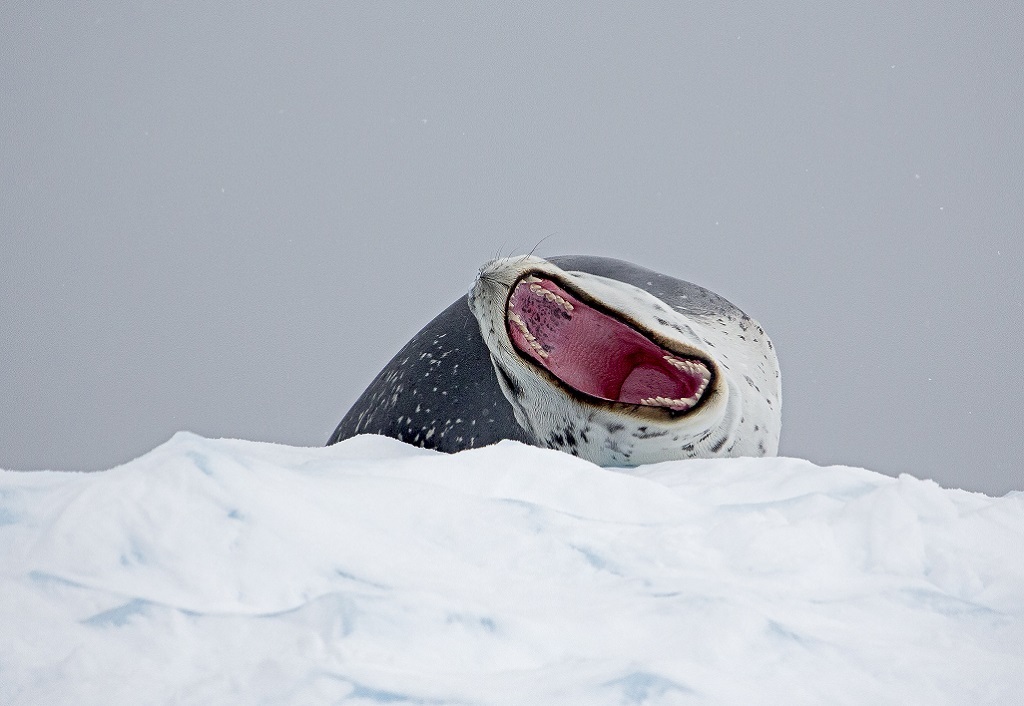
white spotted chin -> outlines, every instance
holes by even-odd
[[[522,357],[545,370],[573,392],[589,398],[638,406],[662,408],[678,413],[685,413],[697,407],[703,400],[713,376],[711,365],[698,357],[670,350],[656,342],[628,322],[573,293],[551,279],[530,274],[515,282],[508,299],[505,318],[509,339]]]

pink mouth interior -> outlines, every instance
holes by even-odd
[[[706,365],[696,359],[680,357],[662,348],[625,323],[585,304],[548,279],[526,278],[518,283],[510,299],[508,329],[512,342],[521,353],[546,369],[573,389],[602,400],[667,407],[677,411],[693,408],[711,377]],[[670,357],[693,369],[681,370],[665,358]]]

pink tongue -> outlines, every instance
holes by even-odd
[[[551,281],[542,279],[531,283],[523,281],[516,287],[510,302],[510,310],[523,326],[510,316],[509,330],[513,342],[519,350],[576,390],[601,399],[637,404],[652,398],[680,399],[689,397],[699,390],[703,380],[700,375],[677,369],[664,359],[669,353],[626,324],[581,302]],[[535,340],[531,344],[524,327]]]

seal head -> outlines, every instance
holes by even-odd
[[[701,312],[699,304],[711,294],[689,285],[696,301],[677,293],[683,312],[637,285],[584,271],[568,271],[535,256],[495,260],[482,266],[469,296],[469,305],[478,322],[501,388],[512,406],[515,418],[534,445],[559,449],[604,465],[634,465],[676,458],[775,454],[778,443],[779,378],[774,351],[758,325],[720,298],[714,311]]]

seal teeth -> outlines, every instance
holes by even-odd
[[[706,366],[696,361],[690,360],[682,360],[669,355],[662,356],[668,363],[681,370],[700,375],[704,377],[706,373]]]
[[[556,303],[566,311],[570,313],[574,310],[573,305],[557,294],[546,289],[539,284],[540,280],[536,278],[530,285],[530,291],[535,295],[544,298],[550,302]],[[525,279],[526,283],[531,281],[529,279]]]
[[[527,326],[517,314],[510,311],[508,315],[509,320],[519,328],[528,341],[534,341],[535,337],[530,332]]]
[[[702,386],[699,391],[690,397],[673,399],[660,396],[642,399],[639,404],[650,406],[654,406],[685,409],[688,409],[695,405],[699,399],[703,391],[704,387]]]
[[[702,394],[707,385],[710,380],[710,373],[704,364],[694,360],[682,360],[666,354],[663,358],[674,367],[680,370],[700,377],[702,381],[700,388],[697,395]]]
[[[549,354],[536,339],[536,338],[529,330],[526,323],[515,313],[509,310],[507,319],[517,326],[520,330],[530,346],[543,358],[548,358]]]

